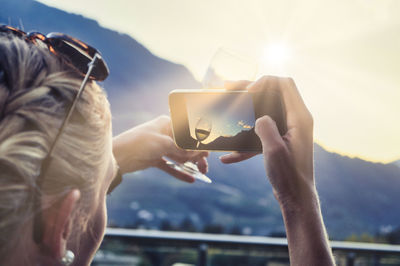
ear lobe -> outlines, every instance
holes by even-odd
[[[45,210],[44,209],[43,222],[44,227],[43,240],[43,245],[48,256],[58,260],[63,257],[66,249],[66,245],[70,235],[73,219],[72,215],[77,206],[78,201],[80,197],[80,191],[77,189],[72,190],[63,198],[56,204]]]

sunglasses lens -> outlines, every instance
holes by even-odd
[[[0,32],[9,33],[11,33],[15,35],[16,36],[20,37],[24,37],[26,34],[26,33],[18,29],[14,28],[10,26],[5,25],[1,25],[0,28]]]
[[[50,45],[50,50],[54,53],[62,55],[67,61],[69,63],[75,67],[79,72],[83,73],[87,73],[88,69],[88,64],[92,61],[93,57],[87,50],[82,49],[79,43],[75,43],[69,40],[64,40],[60,38],[47,38]],[[108,68],[103,59],[100,57],[93,69],[91,74],[90,79],[101,81],[105,80],[109,73]]]

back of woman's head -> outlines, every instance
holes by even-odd
[[[9,251],[30,235],[24,235],[27,223],[28,225],[37,211],[34,205],[34,198],[37,193],[41,193],[44,199],[50,199],[50,205],[73,188],[78,188],[81,192],[79,209],[75,214],[76,225],[85,227],[87,214],[90,210],[90,203],[96,196],[96,179],[104,161],[103,154],[110,131],[110,114],[107,100],[102,89],[93,82],[88,83],[84,92],[78,100],[76,108],[69,122],[57,143],[52,155],[52,159],[41,186],[37,186],[37,180],[43,160],[46,156],[53,141],[66,114],[66,109],[71,103],[79,88],[82,77],[63,63],[44,47],[39,47],[19,38],[0,34],[0,264]]]

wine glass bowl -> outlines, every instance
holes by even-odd
[[[198,148],[201,142],[207,139],[211,133],[212,127],[212,121],[204,117],[201,117],[197,122],[195,128],[195,134],[196,138],[198,141],[196,148]]]
[[[219,47],[213,56],[210,62],[202,81],[203,88],[223,88],[225,81],[252,80],[254,80],[258,72],[258,65],[257,61],[251,58],[241,54],[233,50],[223,47]]]

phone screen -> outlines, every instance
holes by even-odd
[[[258,151],[262,148],[259,140],[254,131],[256,118],[252,94],[245,92],[227,92],[219,93],[194,92],[190,93],[180,93],[179,100],[175,101],[177,105],[181,105],[180,112],[180,119],[185,121],[179,123],[182,125],[177,134],[176,120],[171,107],[171,115],[173,122],[175,140],[178,146],[186,149],[201,150],[245,151]]]
[[[211,95],[201,94],[197,95],[188,93],[185,97],[190,135],[197,143],[195,145],[202,149],[217,149],[233,147],[249,139],[250,135],[254,133],[255,117],[252,98],[247,92],[240,94],[209,94]]]

